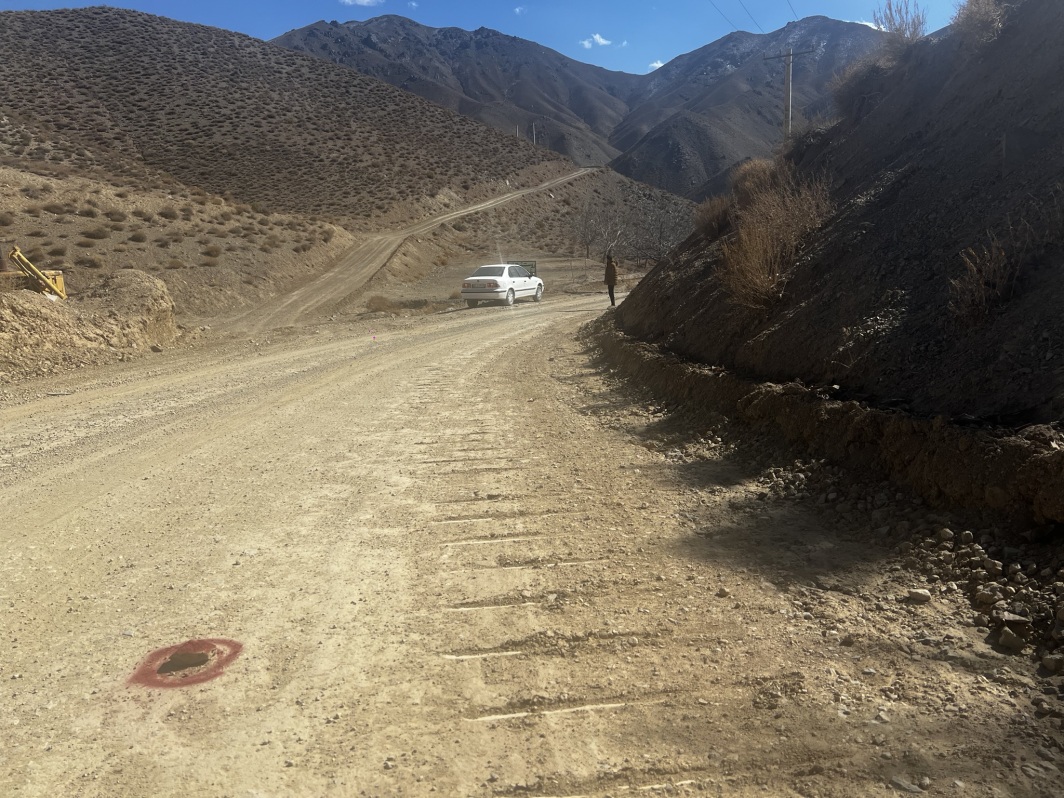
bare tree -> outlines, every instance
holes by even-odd
[[[665,261],[677,247],[691,233],[693,226],[690,209],[678,203],[671,203],[648,195],[643,197],[633,206],[634,214],[630,226],[631,233],[627,248],[630,257],[655,264]]]
[[[596,247],[599,237],[599,232],[597,218],[597,208],[592,200],[592,194],[588,192],[581,207],[573,214],[571,227],[575,242],[583,249],[585,261],[591,257],[592,248]]]
[[[612,252],[616,253],[625,248],[631,234],[630,223],[630,217],[625,206],[613,200],[608,200],[601,209],[597,220],[598,242],[601,248],[602,259],[605,260],[606,255]]]
[[[584,259],[604,260],[610,251],[617,257],[656,263],[662,261],[690,232],[693,227],[690,204],[676,197],[641,186],[628,185],[607,197],[590,191],[573,215],[571,226],[573,238],[582,250]]]

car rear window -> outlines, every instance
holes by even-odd
[[[499,277],[504,275],[505,271],[505,267],[501,266],[486,266],[476,270],[471,276],[476,277]]]

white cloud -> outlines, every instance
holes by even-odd
[[[588,38],[579,42],[585,49],[591,49],[594,45],[605,46],[609,46],[612,42],[606,39],[596,32],[595,34]]]
[[[648,68],[651,72],[664,66],[664,62],[660,60],[656,60],[656,61],[650,64]]]
[[[383,4],[386,0],[340,0],[341,4],[349,6],[357,6],[370,7]]]
[[[629,46],[629,42],[626,40],[620,44],[621,49],[622,48],[626,48]]]
[[[523,15],[527,12],[527,8],[523,6],[518,6],[513,9],[515,15]]]
[[[408,6],[412,9],[416,10],[419,6],[419,2],[413,2],[413,1],[408,3]]]

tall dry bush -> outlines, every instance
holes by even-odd
[[[1005,11],[1001,0],[965,0],[957,8],[951,22],[955,34],[963,45],[972,48],[976,48],[996,38],[1004,22]]]
[[[715,241],[732,230],[731,210],[732,204],[730,197],[718,195],[707,199],[696,206],[694,213],[694,223],[697,233],[709,241]]]
[[[993,307],[1011,297],[1018,274],[1018,260],[1009,257],[1004,245],[995,236],[990,235],[988,245],[969,247],[959,254],[966,268],[962,275],[950,281],[950,311],[960,320],[972,322],[984,317]]]
[[[823,178],[809,178],[799,175],[791,165],[774,163],[772,173],[750,171],[750,181],[739,187],[744,193],[743,205],[736,201],[734,210],[737,232],[732,239],[722,244],[722,255],[719,273],[722,284],[737,304],[755,308],[766,307],[781,297],[794,268],[803,239],[811,232],[819,228],[834,209],[827,180]]]
[[[732,197],[737,208],[741,210],[747,208],[758,198],[778,187],[782,179],[781,170],[775,161],[768,159],[749,159],[738,165],[732,175],[730,182]]]
[[[885,64],[874,58],[866,58],[853,62],[835,75],[828,87],[839,115],[848,122],[859,122],[878,105],[886,90],[890,70]]]
[[[927,32],[927,14],[918,4],[909,0],[886,0],[882,7],[873,12],[873,21],[876,26],[887,34],[885,49],[888,56],[897,58],[913,43],[919,39]]]

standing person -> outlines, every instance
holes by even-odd
[[[605,277],[604,281],[607,286],[611,306],[615,306],[615,287],[617,280],[617,268],[611,252],[607,253],[605,272]]]

